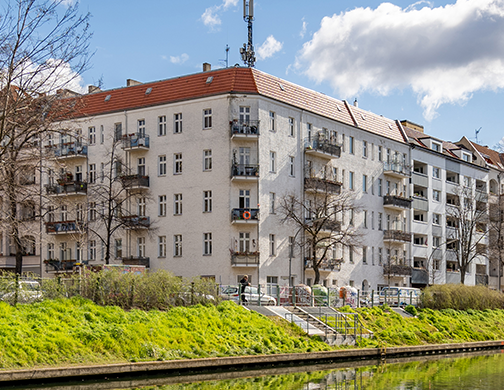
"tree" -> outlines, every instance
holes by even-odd
[[[21,236],[25,220],[20,211],[22,204],[36,200],[36,189],[23,178],[25,168],[31,172],[39,168],[40,146],[46,132],[54,121],[66,116],[76,108],[74,102],[61,100],[63,89],[76,84],[88,63],[89,15],[80,15],[77,6],[65,6],[66,2],[57,0],[11,0],[4,6],[0,21],[0,156],[2,162],[0,172],[1,191],[5,200],[6,228],[14,248],[16,260],[16,273],[22,273],[23,240]],[[40,217],[40,213],[32,217]]]
[[[500,181],[501,175],[499,173],[498,178],[499,182],[492,191],[492,187],[490,188],[491,198],[489,201],[489,251],[490,267],[495,267],[498,278],[498,291],[502,290],[501,282],[504,259],[504,197],[501,191]]]
[[[487,194],[466,186],[455,189],[450,199],[451,204],[448,204],[446,209],[447,223],[447,249],[453,251],[456,259],[458,271],[460,271],[461,283],[465,284],[465,275],[471,263],[479,256],[488,257],[486,241],[488,232],[488,212],[487,208],[488,196]]]
[[[360,240],[360,234],[354,223],[354,216],[358,209],[355,204],[353,192],[347,191],[341,192],[341,184],[327,179],[315,177],[306,177],[305,182],[305,191],[308,195],[304,198],[294,195],[286,195],[280,199],[280,211],[283,216],[283,222],[293,224],[301,233],[296,236],[297,244],[305,250],[315,274],[314,284],[318,284],[320,280],[320,269],[324,262],[332,263],[329,266],[336,266],[342,263],[342,259],[337,260],[335,265],[331,255],[334,248],[347,246],[351,249],[353,245],[357,245]]]

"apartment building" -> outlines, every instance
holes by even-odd
[[[315,276],[309,251],[296,245],[305,232],[284,221],[280,208],[281,200],[290,194],[308,203],[322,184],[335,194],[346,190],[354,195],[356,208],[340,223],[356,225],[362,237],[355,245],[334,247],[320,265],[321,282],[328,286],[352,285],[363,290],[377,289],[387,285],[427,285],[431,260],[435,258],[436,283],[449,282],[446,255],[438,259],[434,253],[446,232],[443,210],[452,173],[473,178],[472,186],[488,182],[488,168],[464,159],[465,148],[442,142],[404,124],[363,110],[345,101],[335,99],[250,68],[233,67],[149,83],[140,83],[129,79],[127,87],[104,91],[95,90],[76,99],[79,110],[70,120],[55,124],[53,134],[48,134],[42,145],[44,167],[41,174],[43,227],[36,242],[44,275],[71,271],[77,263],[96,265],[105,263],[143,265],[153,270],[164,269],[184,277],[201,276],[212,278],[222,284],[235,284],[245,273],[252,282],[264,285],[312,284]],[[104,216],[109,216],[116,228],[107,227]],[[435,189],[442,192],[437,199],[428,195]],[[467,283],[477,283],[476,278],[468,278]]]

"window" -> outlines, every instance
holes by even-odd
[[[244,253],[248,253],[250,250],[250,233],[246,232],[240,232],[239,235],[239,252]]]
[[[102,124],[100,127],[100,143],[103,144],[104,142],[104,127]]]
[[[173,255],[174,257],[178,257],[182,256],[182,235],[178,234],[175,234],[173,238]]]
[[[290,117],[289,118],[289,136],[294,137],[295,135],[295,122],[294,118]]]
[[[311,142],[312,134],[312,125],[311,123],[307,123],[307,132],[308,142]]]
[[[158,136],[165,136],[166,134],[166,116],[159,116],[158,119]]]
[[[210,190],[206,191],[203,191],[203,212],[207,213],[212,212],[212,191],[208,191]]]
[[[349,139],[349,152],[350,154],[354,154],[354,137],[350,136]]]
[[[350,190],[354,190],[354,172],[349,172],[349,188]]]
[[[363,146],[362,153],[364,158],[367,158],[368,156],[368,145],[367,141],[363,141]]]
[[[240,191],[239,189],[239,208],[243,209],[244,208],[250,208],[250,190],[245,190],[241,189]]]
[[[471,186],[471,178],[466,176],[464,176],[464,186],[469,187]]]
[[[54,243],[48,243],[47,248],[47,253],[48,259],[54,259],[55,257]]]
[[[362,249],[362,258],[363,264],[367,264],[367,248],[365,245]]]
[[[467,162],[471,162],[471,155],[469,154],[463,153],[462,156],[463,160]]]
[[[293,156],[289,156],[289,176],[294,177],[295,175],[295,166],[294,162],[295,160]]]
[[[138,216],[143,217],[146,215],[146,198],[144,197],[142,197],[137,199],[137,212]]]
[[[276,152],[272,151],[270,151],[270,172],[274,173],[276,170]]]
[[[350,245],[351,246],[348,246],[349,259],[349,263],[353,264],[354,262],[354,247]]]
[[[378,161],[383,161],[383,150],[382,146],[378,146]]]
[[[269,237],[269,255],[271,256],[275,256],[276,254],[276,247],[275,238],[275,234],[270,234]]]
[[[212,151],[210,150],[204,150],[203,153],[203,159],[204,157],[203,164],[203,169],[204,171],[208,171],[212,170]]]
[[[364,193],[367,193],[367,175],[363,175],[362,180],[362,189]]]
[[[182,215],[182,194],[180,193],[178,194],[174,194],[174,215]]]
[[[435,151],[440,152],[441,150],[441,144],[434,142],[432,142],[432,146],[431,149]]]
[[[159,236],[158,239],[158,257],[166,257],[166,236]]]
[[[89,179],[88,181],[90,184],[95,183],[96,179],[96,164],[89,164]]]
[[[120,239],[115,239],[115,258],[122,258],[122,239],[118,238]]]
[[[137,132],[138,136],[145,136],[145,130],[146,126],[145,125],[145,119],[141,119],[137,121]]]
[[[159,166],[158,169],[158,175],[161,176],[165,176],[167,172],[167,164],[166,155],[162,155],[158,157]]]
[[[433,239],[433,247],[435,248],[439,248],[441,244],[441,237],[437,236],[434,236]]]
[[[176,134],[182,133],[182,113],[177,113],[175,114],[174,115],[174,124],[173,133]],[[207,127],[211,127],[211,110],[205,110],[205,122],[205,126],[207,122],[206,112],[209,111],[209,122],[210,126]],[[204,127],[207,128],[206,126]]]
[[[204,115],[204,129],[207,129],[212,128],[212,110],[210,109],[205,109],[203,113]]]
[[[366,230],[368,227],[368,222],[367,224],[368,216],[368,212],[369,211],[365,210],[363,212],[363,226]]]
[[[293,258],[294,256],[294,251],[295,237],[293,236],[289,236],[289,242],[288,240],[289,246],[289,258]]]
[[[167,200],[166,195],[160,195],[158,198],[159,211],[158,214],[160,216],[166,216],[166,210],[167,212],[166,205],[167,207],[166,202]]]
[[[275,214],[275,209],[276,205],[275,204],[276,198],[276,194],[274,192],[270,192],[270,214]]]
[[[276,116],[275,112],[271,111],[269,113],[269,119],[270,131],[276,131],[275,122]]]
[[[89,205],[89,220],[91,221],[95,221],[97,217],[96,204],[96,202],[90,202]],[[65,205],[64,207],[66,207]]]
[[[114,126],[114,141],[117,141],[121,140],[122,136],[122,123],[115,123]]]
[[[181,174],[182,172],[182,153],[178,153],[174,154],[174,174]]]
[[[76,220],[80,222],[82,222],[84,219],[84,214],[83,205],[79,203],[79,204],[76,205]]]
[[[239,120],[241,124],[248,124],[250,121],[250,107],[242,106],[240,106],[239,111],[240,111]]]
[[[382,196],[382,179],[380,179],[382,178],[378,179],[378,196]]]
[[[203,255],[212,255],[212,233],[204,233],[203,236]]]
[[[382,248],[378,248],[378,264],[381,265],[382,265],[383,261],[383,250]]]
[[[93,127],[89,127],[88,129],[89,143],[90,145],[94,145],[96,142],[96,130],[94,126]]]
[[[103,183],[105,178],[105,164],[102,162],[100,165],[100,179],[101,183]]]
[[[433,177],[436,178],[440,179],[440,168],[436,167],[433,167]]]
[[[141,176],[145,176],[146,172],[145,165],[145,158],[142,157],[137,159],[137,174]]]
[[[355,210],[351,209],[349,211],[349,225],[353,226],[354,224],[354,211]]]
[[[372,211],[371,216],[371,229],[374,230],[375,228],[375,213],[376,212]]]
[[[439,214],[434,213],[433,216],[433,224],[437,225],[441,225],[441,215]]]
[[[437,201],[438,202],[440,201],[441,197],[441,192],[438,190],[433,190],[433,200]]]
[[[146,257],[146,242],[145,237],[138,237],[137,240],[137,256],[141,258]]]
[[[371,263],[374,267],[375,263],[375,247],[372,247],[371,250]]]

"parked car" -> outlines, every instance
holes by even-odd
[[[17,298],[17,302],[14,302],[16,299],[15,283],[11,282],[0,291],[0,299],[7,302],[12,303],[30,303],[41,300],[43,297],[42,290],[39,282],[35,281],[25,280],[20,280],[18,285]]]
[[[277,300],[273,297],[262,292],[259,297],[258,288],[251,286],[246,286],[244,294],[246,303],[257,305],[260,302],[261,305],[277,305]],[[239,290],[238,286],[227,286],[222,288],[220,294],[223,299],[227,299],[239,303],[240,298],[239,295]]]

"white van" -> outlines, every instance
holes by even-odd
[[[417,306],[420,300],[420,296],[421,292],[419,288],[405,287],[384,287],[379,294],[379,300],[380,304],[386,303],[390,306],[405,306],[411,304]]]

